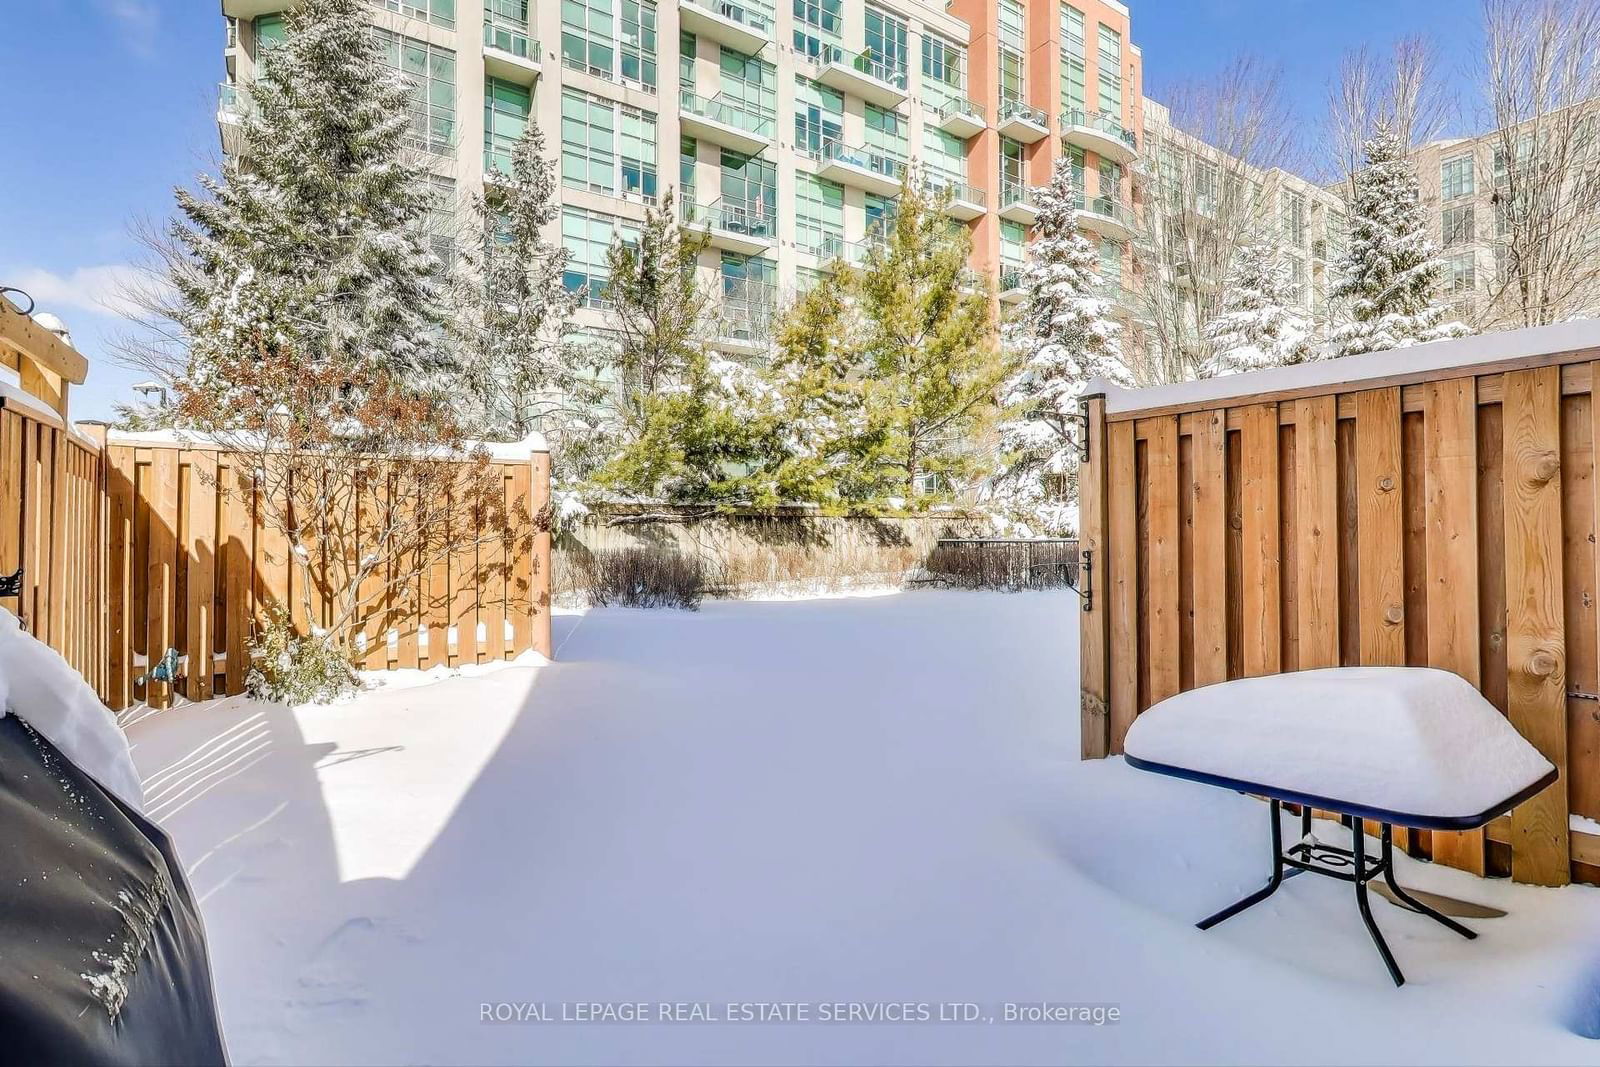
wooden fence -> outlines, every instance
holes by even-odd
[[[259,522],[249,495],[217,490],[237,483],[228,454],[150,437],[109,435],[99,427],[71,428],[51,411],[14,389],[0,392],[0,576],[22,569],[23,588],[15,610],[29,631],[63,654],[114,710],[142,700],[163,708],[177,695],[194,700],[243,692],[251,631],[272,603],[300,603],[284,544]],[[451,665],[510,658],[530,649],[549,657],[550,535],[536,530],[518,545],[477,545],[434,566],[417,581],[386,593],[364,655],[367,669]],[[502,447],[495,454],[509,506],[537,516],[549,500],[549,454],[533,449],[516,458]],[[175,683],[139,680],[174,649],[180,665]],[[330,621],[327,591],[316,592],[311,620],[298,610],[294,619],[301,630]]]
[[[1600,324],[1579,322],[1146,391],[1094,390],[1085,403],[1091,457],[1081,470],[1082,548],[1093,552],[1096,610],[1082,617],[1083,747],[1087,758],[1117,753],[1133,717],[1168,695],[1226,679],[1337,665],[1426,665],[1448,669],[1471,681],[1563,772],[1560,782],[1479,833],[1407,834],[1411,852],[1477,873],[1506,873],[1525,882],[1600,881],[1600,837],[1569,830],[1569,814],[1600,820],[1600,637],[1596,623],[1600,410],[1590,393],[1600,374]]]

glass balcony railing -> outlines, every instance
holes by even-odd
[[[538,41],[530,36],[525,25],[519,26],[504,17],[492,15],[486,16],[484,27],[484,46],[532,62],[538,62],[540,57]]]
[[[1087,127],[1120,139],[1131,149],[1137,150],[1137,136],[1135,132],[1125,127],[1115,118],[1100,112],[1092,112],[1076,109],[1070,109],[1062,113],[1060,120],[1063,130],[1072,127]]]
[[[981,208],[987,205],[987,194],[986,190],[940,176],[932,176],[927,180],[926,187],[928,192],[936,198],[947,194],[952,202],[962,202],[976,205]]]
[[[944,122],[957,115],[970,115],[987,122],[987,112],[982,104],[974,100],[957,98],[948,101],[938,109],[937,114],[940,122]]]
[[[836,64],[846,66],[858,73],[886,83],[904,92],[908,84],[908,72],[905,66],[893,63],[871,53],[853,53],[833,44],[824,44],[816,60],[821,65]]]
[[[839,141],[825,141],[818,156],[824,163],[838,162],[864,169],[894,181],[902,181],[907,171],[907,165],[904,161],[868,147],[850,147]]]
[[[1008,292],[1020,290],[1023,284],[1023,269],[1019,266],[1006,266],[1001,271],[999,288],[1001,292]]]
[[[1076,199],[1075,208],[1080,211],[1112,219],[1125,226],[1129,223],[1127,208],[1113,198],[1102,196],[1089,198],[1080,193]]]
[[[249,113],[251,106],[248,88],[232,83],[220,83],[219,88],[219,98],[218,109],[219,113],[237,118],[243,117]]]
[[[711,12],[749,29],[756,34],[770,38],[773,32],[774,22],[771,8],[765,9],[757,5],[732,2],[728,0],[683,0],[689,5]]]
[[[707,226],[712,230],[762,241],[776,241],[778,233],[778,217],[775,208],[759,200],[737,200],[723,197],[707,205],[697,205],[686,201],[683,206],[683,221],[692,227]]]
[[[842,237],[837,235],[809,233],[797,239],[797,246],[800,251],[813,255],[827,262],[839,258],[844,254],[845,243]]]
[[[1020,100],[1008,99],[1001,101],[999,111],[999,122],[1004,123],[1013,119],[1025,121],[1048,130],[1048,119],[1044,112]]]
[[[1000,205],[1002,210],[1014,204],[1026,204],[1032,206],[1037,205],[1037,197],[1038,187],[1016,182],[1009,182],[1002,185]]]
[[[740,278],[723,278],[723,289],[717,310],[718,334],[722,339],[738,341],[756,341],[769,335],[778,303],[776,286],[769,283]]]
[[[680,89],[680,110],[704,119],[733,127],[769,141],[775,135],[775,118],[754,113],[748,110],[742,101],[727,100],[721,95],[708,99],[701,97],[689,89]]]

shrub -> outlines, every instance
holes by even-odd
[[[257,699],[289,705],[332,702],[355,693],[361,685],[353,666],[334,644],[317,636],[306,637],[297,633],[287,612],[275,604],[266,623],[257,633],[249,649],[252,665],[246,680],[247,692]]]
[[[1077,543],[1073,541],[1045,540],[1034,542],[968,540],[949,541],[938,544],[929,555],[925,565],[927,579],[957,588],[1012,591],[1066,587],[1077,580]]]
[[[576,586],[592,606],[613,606],[697,610],[706,592],[707,578],[704,565],[697,557],[659,548],[632,548],[620,550],[604,550],[569,560],[575,571]]]

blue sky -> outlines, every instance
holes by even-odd
[[[214,0],[15,0],[6,4],[0,41],[0,177],[0,284],[21,286],[68,322],[91,364],[89,383],[74,394],[75,417],[105,417],[140,375],[116,364],[109,343],[121,327],[106,307],[131,264],[143,258],[131,229],[138,220],[161,220],[171,212],[171,187],[214,165],[219,145],[214,121],[216,84],[223,78],[221,5]],[[1297,109],[1308,124],[1320,116],[1325,87],[1344,50],[1365,43],[1382,50],[1402,34],[1421,32],[1436,35],[1452,70],[1466,61],[1477,30],[1474,0],[1132,0],[1135,41],[1145,49],[1148,92],[1159,100],[1163,87],[1182,79],[1203,77],[1242,50],[1281,64]]]

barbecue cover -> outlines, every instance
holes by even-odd
[[[0,1060],[21,1064],[212,1064],[226,1062],[202,926],[183,871],[165,833],[106,791],[17,715],[0,716]]]

